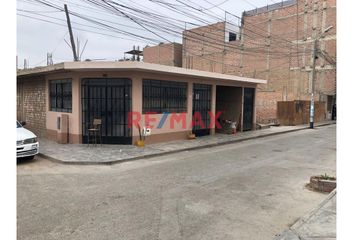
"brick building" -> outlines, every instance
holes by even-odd
[[[312,71],[313,53],[315,38],[319,39],[318,48],[323,56],[318,58],[316,63],[315,101],[325,102],[328,117],[335,103],[336,91],[336,73],[335,69],[336,47],[336,0],[291,0],[244,12],[240,24],[228,21],[220,22],[210,25],[183,31],[182,67],[220,73],[264,79],[268,80],[268,84],[258,86],[256,93],[257,122],[266,123],[277,120],[277,101],[309,100],[312,86]],[[332,29],[320,38],[323,31],[331,25]],[[148,54],[144,54],[144,58],[148,58]]]
[[[160,64],[169,66],[182,67],[182,45],[178,43],[162,43],[158,45],[153,47],[145,47],[143,53],[144,58],[144,62]]]
[[[139,126],[134,124],[129,120],[136,120],[142,128],[146,127],[151,128],[151,135],[146,139],[146,143],[161,142],[178,139],[187,139],[190,133],[200,136],[212,134],[219,130],[216,121],[222,123],[230,120],[238,122],[238,131],[255,129],[256,120],[254,94],[257,84],[266,84],[266,80],[227,75],[170,66],[133,61],[117,62],[89,62],[66,62],[44,67],[22,70],[17,72],[17,120],[26,122],[26,127],[33,131],[36,135],[57,141],[61,143],[86,143],[90,141],[89,131],[95,119],[101,119],[102,123],[101,128],[102,142],[113,144],[131,144],[136,142],[140,136]],[[198,116],[200,125],[194,124]]]

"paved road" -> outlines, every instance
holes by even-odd
[[[23,162],[18,164],[17,191],[17,201],[18,239],[34,239],[38,240],[63,239],[190,239],[225,239],[273,239],[276,234],[282,232],[324,199],[326,195],[308,190],[305,185],[311,175],[328,173],[335,176],[336,159],[335,125],[313,129],[218,147],[181,153],[109,166],[73,166],[56,164],[42,159],[32,162]]]

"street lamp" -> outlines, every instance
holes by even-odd
[[[333,26],[330,26],[325,29],[324,30],[321,35],[314,40],[313,56],[312,71],[312,79],[311,94],[310,113],[310,128],[313,129],[314,127],[314,94],[315,86],[316,70],[315,71],[317,55],[318,48],[317,50],[318,40],[323,37],[325,36],[323,35],[333,28]]]

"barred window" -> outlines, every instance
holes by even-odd
[[[50,111],[63,112],[72,112],[72,84],[71,80],[67,79],[63,80],[51,80],[50,83]]]
[[[185,82],[166,81],[145,79],[143,81],[143,113],[162,113],[166,112],[173,113],[173,112],[177,113],[186,112],[187,110],[187,83]]]

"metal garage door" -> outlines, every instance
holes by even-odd
[[[254,88],[244,88],[244,96],[243,123],[243,131],[252,130],[253,120],[253,115],[254,97]]]
[[[209,124],[210,126],[210,120],[209,111],[211,111],[211,85],[201,84],[193,84],[193,116],[197,116],[194,114],[200,114],[204,127],[199,125],[195,126],[193,126],[192,132],[197,136],[209,135],[210,133]]]

